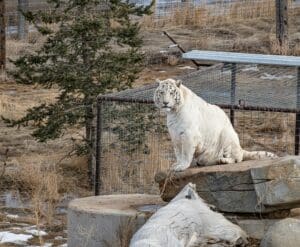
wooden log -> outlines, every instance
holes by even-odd
[[[198,194],[206,201],[211,204],[215,205],[217,209],[224,212],[243,213],[267,213],[287,209],[295,208],[300,206],[300,156],[288,156],[272,160],[262,160],[248,161],[235,164],[222,165],[188,169],[182,172],[175,173],[170,178],[164,173],[160,173],[156,174],[155,179],[159,185],[163,200],[170,201],[187,183],[191,182],[196,184]]]
[[[169,247],[200,246],[206,246],[209,244],[214,244],[214,246],[244,246],[247,242],[247,235],[239,226],[235,225],[226,219],[222,214],[212,211],[209,207],[198,195],[194,184],[188,183],[169,204],[161,208],[136,232],[131,240],[130,247],[156,247],[160,246]]]

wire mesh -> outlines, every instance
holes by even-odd
[[[181,77],[182,83],[208,102],[222,106],[230,118],[230,109],[234,111],[234,126],[239,135],[242,147],[250,151],[261,150],[274,152],[279,155],[293,154],[295,150],[295,136],[297,104],[297,69],[292,67],[266,66],[266,65],[218,64],[202,71],[198,71]],[[101,194],[120,193],[158,193],[154,180],[156,172],[167,170],[175,160],[172,144],[167,130],[165,116],[156,109],[152,101],[154,90],[158,86],[154,84],[141,88],[127,90],[101,97],[102,112],[101,165]],[[231,87],[233,78],[235,78],[235,88]],[[235,94],[231,94],[233,89],[235,90]]]
[[[101,175],[101,194],[120,193],[158,193],[158,189],[154,182],[154,175],[159,171],[167,169],[169,165],[174,159],[170,138],[165,127],[164,120],[160,113],[156,110],[153,104],[149,104],[133,102],[102,101],[102,116],[101,161],[102,165],[100,169]]]
[[[171,20],[173,25],[177,23],[181,24],[184,22],[188,22],[191,24],[202,24],[214,22],[218,22],[222,23],[225,21],[231,21],[239,19],[250,19],[271,17],[275,18],[275,0],[157,0],[154,5],[152,18],[158,21],[162,24]],[[18,14],[18,0],[6,0],[6,14],[9,21],[16,19]],[[46,0],[27,0],[29,10],[45,9],[50,7]],[[300,4],[300,0],[291,0],[289,3],[289,11],[293,17]],[[138,6],[146,6],[150,4],[152,0],[130,0],[131,3],[134,3]]]

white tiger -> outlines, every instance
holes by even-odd
[[[247,243],[247,235],[239,226],[232,223],[225,218],[222,214],[212,211],[206,203],[198,195],[194,184],[188,183],[174,198],[165,206],[161,208],[151,216],[149,220],[135,233],[130,242],[130,247],[184,247],[207,246],[223,247],[228,246],[245,246]]]
[[[207,165],[226,164],[240,162],[244,160],[248,160],[270,158],[278,157],[275,154],[264,151],[255,151],[249,152],[241,148],[238,136],[225,112],[220,107],[208,103],[194,93],[182,84],[180,80],[167,79],[162,81],[158,81],[159,85],[154,94],[154,102],[156,106],[166,112],[167,116],[167,124],[168,128],[174,148],[176,157],[176,163],[172,165],[172,170],[177,171],[181,171],[187,169],[191,164],[194,158],[198,165]]]

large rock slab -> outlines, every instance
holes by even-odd
[[[300,220],[298,219],[288,218],[277,222],[271,226],[265,235],[261,242],[261,247],[299,247],[300,245]]]
[[[75,247],[84,246],[93,247],[122,246],[127,246],[132,236],[146,221],[150,215],[164,204],[159,196],[139,194],[134,194],[130,195],[119,195],[99,196],[77,199],[70,202],[68,210],[68,247]]]
[[[244,213],[266,213],[284,209],[290,209],[300,206],[300,156],[288,156],[272,160],[261,160],[247,161],[234,164],[211,166],[196,168],[192,168],[168,176],[164,173],[158,173],[155,178],[159,185],[163,200],[169,201],[189,182],[196,184],[197,191],[201,197],[221,211],[225,212]]]
[[[300,157],[296,156],[288,156],[275,161],[271,165],[262,167],[258,167],[254,169],[251,169],[251,174],[257,196],[261,199],[261,203],[266,206],[276,206],[286,204],[290,204],[297,203],[299,206],[300,198]]]

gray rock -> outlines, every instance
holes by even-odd
[[[275,161],[269,166],[259,167],[251,169],[251,174],[253,182],[257,196],[261,199],[261,203],[266,206],[275,206],[294,203],[300,200],[300,160],[298,156],[287,156]]]
[[[246,232],[249,237],[256,239],[262,239],[268,230],[270,226],[272,226],[274,223],[279,221],[279,219],[234,219],[234,217],[228,216],[225,215],[227,219],[231,220],[234,223],[238,225]]]
[[[269,228],[269,229],[265,235],[261,242],[260,247],[299,247],[300,245],[300,220],[292,218],[288,218],[277,222]]]
[[[211,166],[196,168],[192,168],[173,174],[171,178],[162,173],[157,174],[155,179],[159,184],[163,200],[169,201],[189,182],[196,184],[197,191],[201,197],[221,211],[225,212],[244,213],[264,213],[273,212],[279,210],[295,208],[300,206],[300,156],[288,156],[272,160],[253,160],[234,164]]]

